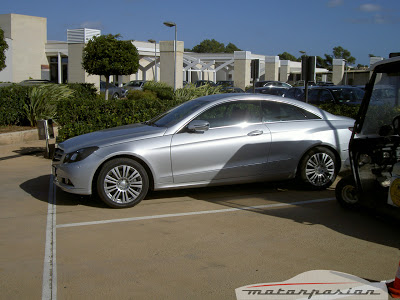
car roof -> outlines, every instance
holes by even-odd
[[[325,111],[323,111],[319,108],[311,104],[306,103],[302,101],[297,100],[274,95],[255,93],[230,93],[228,94],[217,94],[205,96],[196,99],[194,100],[201,101],[205,101],[210,103],[215,102],[223,102],[223,100],[229,101],[234,100],[254,101],[260,100],[284,103],[296,106],[302,108],[311,112],[325,119],[331,119],[336,116]]]

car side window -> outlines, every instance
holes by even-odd
[[[318,89],[310,89],[308,92],[308,103],[313,103],[318,104],[320,101],[320,90]]]
[[[262,109],[263,115],[262,122],[275,122],[284,121],[301,120],[320,119],[320,117],[314,114],[296,106],[284,103],[271,102],[264,101],[262,104]]]
[[[261,123],[261,109],[259,101],[234,101],[232,102],[224,103],[213,107],[204,112],[194,119],[197,120],[202,120],[210,122],[210,128],[214,128],[218,127],[235,125],[246,122],[247,123]]]
[[[324,103],[329,103],[334,101],[334,100],[330,92],[326,90],[322,90],[320,96],[320,101]]]

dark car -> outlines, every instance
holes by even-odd
[[[331,103],[352,105],[357,104],[361,104],[365,92],[361,89],[356,87],[348,86],[311,86],[308,91],[308,103],[313,104],[320,104]],[[291,88],[286,92],[285,97],[294,99],[302,101],[305,101],[305,96],[304,87],[295,87]]]
[[[108,91],[109,93],[109,98],[114,99],[122,98],[126,96],[127,90],[123,88],[115,86],[113,83],[109,83]],[[106,82],[102,81],[100,83],[100,92],[101,94],[105,94],[106,86]]]
[[[198,81],[194,82],[195,87],[198,87],[206,85],[215,86],[217,85],[212,81],[208,80],[196,80]]]
[[[20,82],[20,85],[36,85],[49,84],[54,83],[49,80],[41,79],[27,79],[29,80],[24,80]]]
[[[259,87],[254,89],[254,93],[269,94],[269,95],[284,96],[285,94],[289,89],[284,87],[278,87],[270,86],[268,87]],[[253,93],[253,89],[251,88],[246,91],[248,93]]]
[[[278,81],[274,81],[268,80],[270,81],[259,81],[255,83],[255,87],[277,87],[290,88],[293,87],[289,84],[284,82]]]
[[[234,81],[226,80],[220,80],[222,81],[218,81],[217,80],[216,85],[220,85],[226,87],[226,86],[233,87],[234,85]]]
[[[244,92],[241,88],[230,86],[222,86],[221,89],[222,92],[227,93],[244,93]]]

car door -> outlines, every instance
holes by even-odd
[[[271,135],[271,142],[268,166],[266,170],[267,175],[271,175],[276,179],[285,178],[289,178],[295,171],[301,157],[312,145],[316,143],[314,133],[318,131],[318,127],[324,126],[325,122],[318,116],[296,106],[287,103],[264,101],[262,103],[263,117],[263,121],[270,131]]]
[[[209,122],[211,128],[201,133],[190,132],[185,128],[173,136],[171,146],[171,157],[174,182],[178,184],[187,183],[212,182],[221,180],[228,181],[238,178],[243,179],[247,177],[260,176],[267,163],[271,136],[268,129],[261,121],[261,110],[260,101],[231,101],[211,107],[194,119]]]

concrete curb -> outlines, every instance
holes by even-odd
[[[30,130],[22,131],[17,132],[5,133],[0,134],[0,145],[4,145],[19,144],[29,141],[32,141],[39,140],[38,135],[38,130],[34,129]]]
[[[6,145],[19,144],[24,143],[30,141],[35,141],[39,140],[38,131],[37,129],[33,129],[31,130],[19,131],[15,132],[5,133],[0,134],[0,146]],[[54,134],[57,135],[58,133],[57,127],[55,127],[54,130]]]

